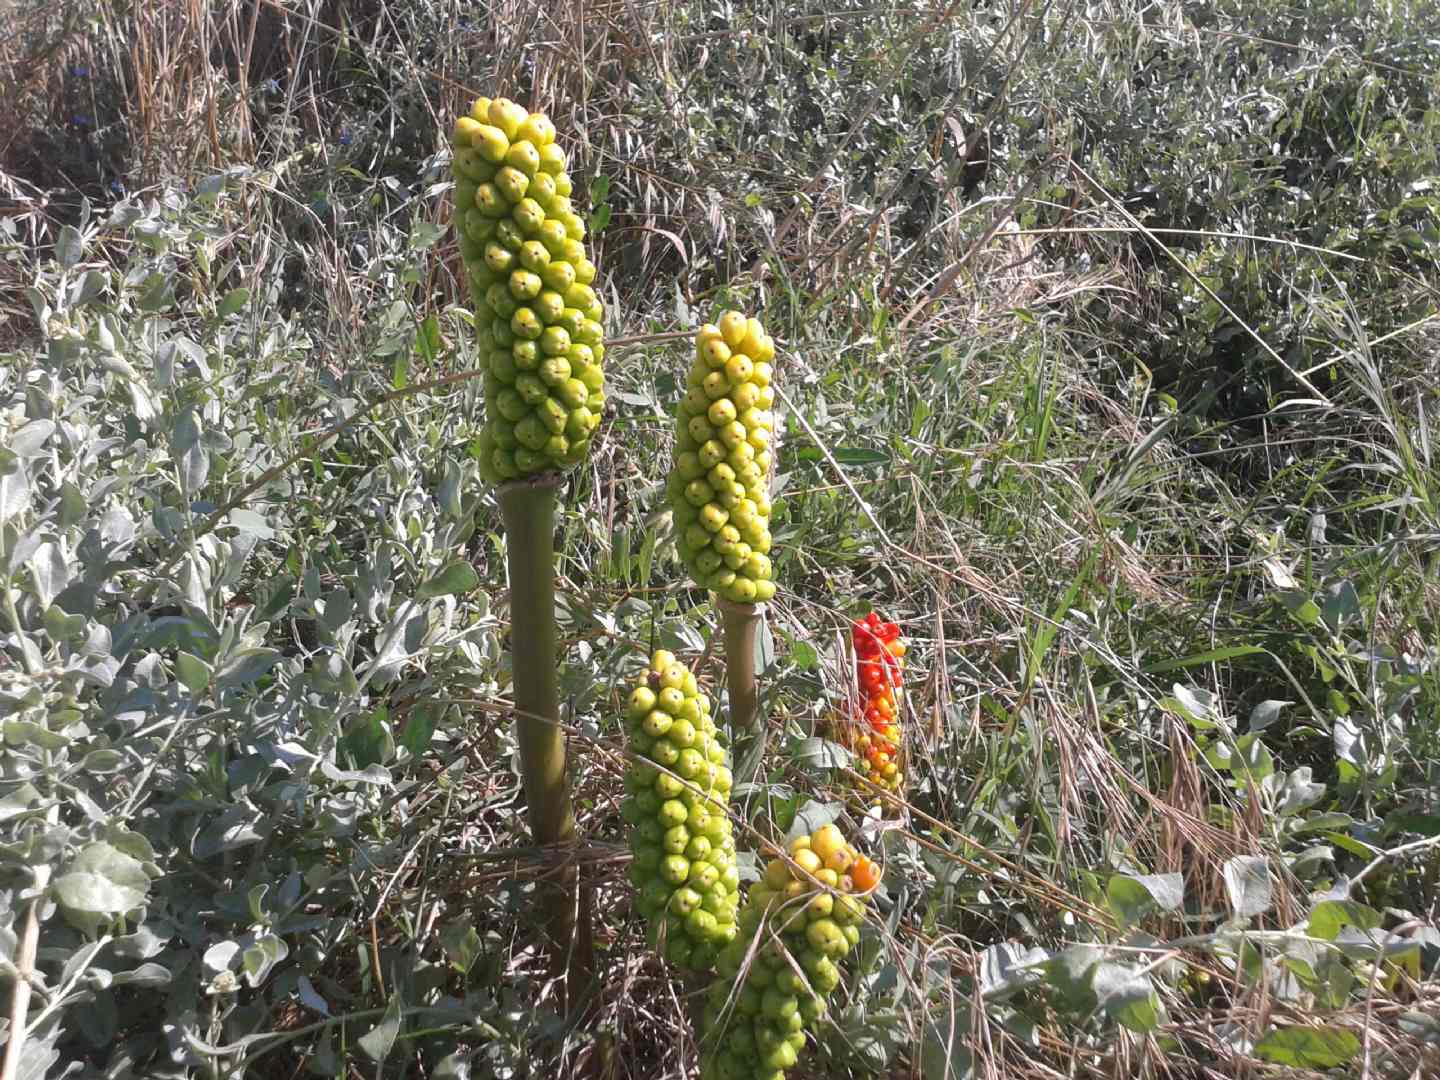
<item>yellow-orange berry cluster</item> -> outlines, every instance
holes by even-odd
[[[486,421],[478,441],[480,470],[488,481],[497,482],[578,464],[585,456],[604,408],[602,305],[592,285],[596,271],[584,248],[585,225],[571,205],[572,182],[552,122],[504,97],[476,99],[469,114],[458,118],[452,136],[455,189],[455,225],[472,299],[485,381]]]
[[[769,483],[772,461],[774,344],[759,321],[736,311],[726,311],[717,324],[705,324],[696,335],[696,356],[687,379],[687,392],[678,405],[676,452],[668,489],[677,529],[679,552],[697,584],[735,603],[746,604],[768,601],[776,591],[772,580]]]
[[[790,843],[790,859],[775,858],[767,865],[762,881],[751,888],[739,918],[739,936],[721,951],[717,965],[718,976],[704,1007],[706,1046],[702,1056],[701,1080],[782,1080],[806,1045],[806,1029],[825,1012],[827,1000],[841,981],[840,961],[859,943],[867,896],[879,882],[880,867],[855,851],[835,825],[826,825]]]
[[[899,792],[903,784],[903,744],[897,694],[902,684],[901,673],[906,650],[896,623],[884,621],[873,611],[864,618],[853,622],[851,632],[856,661],[859,700],[853,722],[847,726],[845,742],[857,754],[859,770],[866,779],[888,792]],[[871,801],[879,803],[878,795]]]

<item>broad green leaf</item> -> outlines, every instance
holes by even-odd
[[[208,688],[211,678],[211,670],[209,664],[189,652],[179,651],[176,656],[176,672],[180,681],[192,695],[197,696]]]
[[[356,767],[362,770],[372,765],[383,764],[393,756],[394,742],[390,730],[388,709],[380,705],[374,710],[356,717],[339,743],[342,749],[350,755]]]
[[[480,955],[482,946],[481,939],[471,923],[469,916],[462,916],[442,927],[440,938],[440,943],[450,965],[463,974],[468,973]]]
[[[1163,1020],[1163,1013],[1160,1000],[1149,977],[1128,966],[1103,961],[1095,969],[1091,986],[1106,1014],[1127,1029],[1141,1033],[1155,1030]]]
[[[1326,900],[1317,904],[1309,916],[1308,925],[1311,935],[1325,941],[1334,941],[1342,928],[1349,926],[1365,930],[1375,929],[1380,926],[1383,920],[1379,912],[1359,902],[1344,900]]]
[[[224,297],[218,306],[217,313],[218,317],[223,319],[240,311],[248,304],[251,294],[248,288],[238,287],[229,291]]]
[[[1174,911],[1183,905],[1183,877],[1179,872],[1160,875],[1114,875],[1107,885],[1107,899],[1110,907],[1126,925],[1134,925],[1154,911]]]
[[[449,563],[436,575],[420,585],[417,594],[420,599],[430,599],[447,595],[467,593],[479,586],[479,577],[470,561],[463,559],[456,559]]]
[[[1273,758],[1257,733],[1249,733],[1238,738],[1235,743],[1235,752],[1230,756],[1229,767],[1232,775],[1238,780],[1246,780],[1258,784],[1274,773]]]
[[[289,948],[283,939],[272,933],[265,933],[258,936],[244,948],[241,957],[241,970],[247,983],[253,988],[259,986],[269,974],[272,968],[288,956]]]
[[[1276,1028],[1265,1035],[1255,1046],[1255,1054],[1265,1061],[1297,1068],[1326,1069],[1348,1064],[1360,1050],[1360,1039],[1352,1032],[1337,1025],[1317,1028],[1292,1026]]]
[[[400,745],[409,751],[412,756],[418,758],[427,750],[437,726],[438,716],[438,708],[427,705],[421,705],[413,709],[406,718],[398,741]]]
[[[85,756],[81,763],[82,771],[95,775],[108,775],[119,771],[125,765],[125,758],[123,754],[113,749],[101,748],[92,751]]]
[[[1350,581],[1344,580],[1326,587],[1321,610],[1322,616],[1327,626],[1333,631],[1337,632],[1349,623],[1362,618],[1361,604],[1358,594]]]
[[[52,731],[41,725],[31,721],[12,719],[4,721],[3,729],[5,745],[15,747],[31,745],[47,750],[59,750],[69,745],[70,739],[65,735]]]
[[[794,641],[791,646],[789,654],[790,659],[797,669],[803,671],[815,670],[819,661],[819,655],[813,646],[807,642],[801,641]]]

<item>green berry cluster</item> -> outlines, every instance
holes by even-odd
[[[776,591],[772,580],[769,483],[772,462],[773,342],[758,320],[727,310],[716,324],[705,324],[696,335],[696,357],[687,380],[687,390],[678,407],[676,452],[668,490],[679,537],[679,552],[697,584],[733,602],[744,604],[768,601]]]
[[[708,697],[699,692],[694,676],[667,651],[659,650],[628,701],[627,740],[639,759],[625,773],[627,797],[621,811],[629,826],[633,859],[629,877],[638,891],[637,905],[649,923],[650,943],[677,966],[703,970],[713,967],[720,949],[736,937],[739,880],[727,803],[732,780],[725,749],[718,739]]]
[[[602,305],[591,285],[596,273],[583,244],[586,227],[569,200],[573,186],[551,121],[505,98],[479,98],[454,127],[455,223],[476,319],[488,417],[479,439],[481,472],[490,483],[546,471],[571,467],[583,460],[604,408]]]
[[[827,999],[841,982],[839,963],[859,941],[859,925],[865,913],[865,897],[878,880],[879,866],[855,852],[835,826],[827,825],[791,843],[790,860],[775,858],[767,867],[762,881],[752,888],[739,918],[740,935],[719,954],[717,979],[705,1006],[707,1045],[702,1061],[701,1080],[783,1080],[806,1045],[806,1031],[825,1011]]]

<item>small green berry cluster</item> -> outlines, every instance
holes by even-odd
[[[639,759],[626,771],[626,798],[621,813],[628,824],[633,856],[629,878],[638,891],[637,906],[648,920],[650,942],[677,966],[703,970],[713,967],[720,949],[736,937],[739,880],[727,803],[732,780],[726,750],[719,740],[707,695],[700,693],[694,675],[666,651],[660,650],[631,695],[628,706],[627,741]]]

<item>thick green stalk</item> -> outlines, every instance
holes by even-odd
[[[544,846],[572,841],[576,833],[567,774],[565,736],[559,724],[558,664],[554,596],[554,543],[555,493],[561,477],[555,473],[546,473],[502,485],[498,495],[506,532],[510,595],[511,640],[516,727],[528,820],[534,843]],[[574,941],[576,874],[572,864],[542,896],[543,913],[559,950],[569,950],[573,944],[583,956],[587,943]]]
[[[734,603],[720,598],[718,603],[723,616],[724,637],[731,731],[735,734],[753,732],[758,724],[758,693],[755,666],[756,643],[763,605]]]

